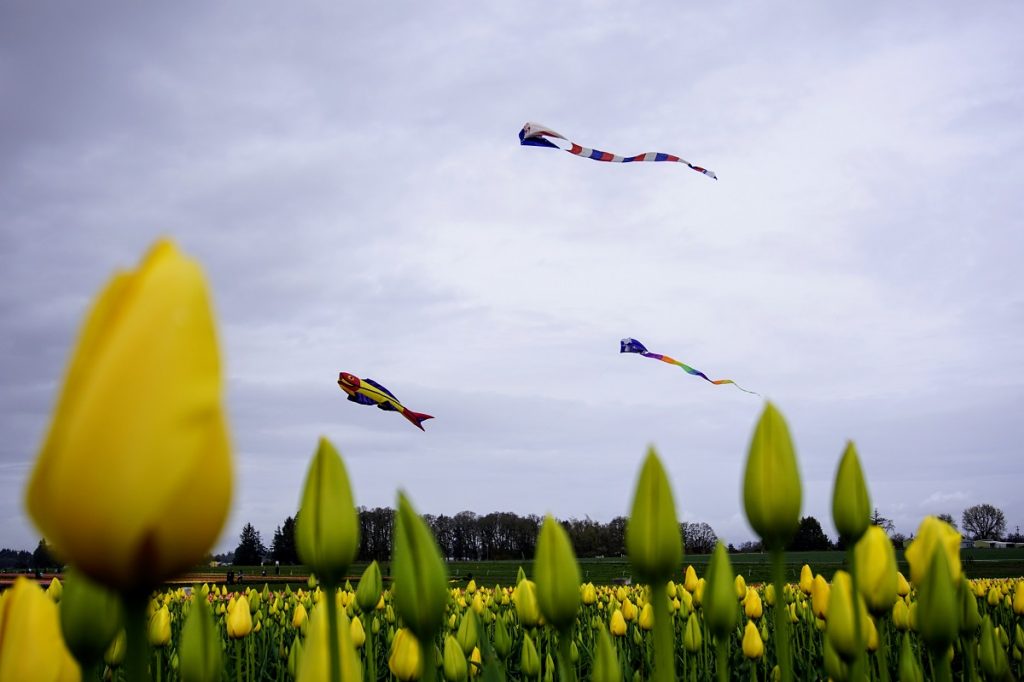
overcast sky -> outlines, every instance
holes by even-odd
[[[252,521],[268,543],[276,526],[296,511],[307,464],[321,434],[331,439],[346,457],[357,505],[390,506],[402,487],[422,513],[509,511],[606,520],[627,513],[643,453],[653,443],[670,474],[681,520],[708,522],[728,542],[752,539],[742,508],[741,480],[749,439],[764,400],[617,349],[621,336],[770,397],[790,420],[804,486],[803,510],[834,536],[830,511],[833,474],[847,438],[857,442],[875,506],[909,535],[926,513],[952,513],[984,501],[1004,509],[1010,529],[1024,522],[1024,291],[1020,279],[1024,169],[1024,5],[1018,2],[962,3],[679,2],[321,3],[33,3],[0,4],[0,544],[31,550],[39,538],[23,508],[24,488],[85,311],[115,269],[133,267],[156,237],[167,235],[204,264],[220,321],[237,489],[218,550],[234,548],[242,524]],[[619,154],[668,151],[717,172],[717,182],[676,164],[600,164],[551,149],[518,146],[517,133],[526,120],[546,124],[577,142]],[[411,409],[435,415],[422,433],[398,415],[347,402],[335,382],[341,369],[383,383]]]

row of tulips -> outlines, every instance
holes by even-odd
[[[659,456],[651,449],[639,474],[626,533],[627,552],[639,587],[616,589],[583,585],[569,537],[550,515],[541,528],[532,575],[511,587],[452,591],[436,540],[405,494],[398,493],[390,590],[385,592],[374,564],[352,592],[344,583],[359,546],[357,514],[343,458],[322,438],[308,469],[296,527],[298,556],[320,579],[313,591],[227,595],[219,588],[160,592],[162,582],[199,562],[218,536],[230,505],[231,461],[212,308],[202,270],[168,242],[159,242],[135,272],[116,275],[89,313],[26,492],[28,513],[59,554],[74,568],[57,606],[34,584],[21,580],[0,600],[0,681],[114,677],[130,680],[273,680],[446,679],[628,680],[729,679],[730,675],[762,679],[899,679],[1006,678],[1020,674],[1020,582],[971,583],[962,575],[957,532],[936,518],[926,517],[907,553],[911,576],[901,584],[889,538],[870,526],[871,501],[855,447],[848,443],[837,468],[832,509],[834,523],[852,556],[829,585],[816,576],[794,587],[783,582],[784,548],[799,526],[802,492],[796,455],[783,414],[767,403],[751,438],[743,484],[743,503],[748,521],[771,554],[774,581],[753,589],[737,581],[720,544],[703,578],[681,573],[683,550],[673,493]]]

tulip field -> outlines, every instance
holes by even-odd
[[[840,450],[832,492],[832,521],[847,549],[842,568],[806,563],[792,576],[784,551],[801,519],[802,487],[796,452],[783,412],[768,402],[752,431],[740,500],[748,522],[766,549],[754,572],[744,555],[730,556],[719,541],[708,562],[685,558],[675,500],[663,462],[653,447],[641,460],[625,532],[630,586],[602,584],[577,560],[566,529],[549,514],[542,523],[531,565],[493,579],[478,568],[474,581],[453,580],[428,525],[402,491],[398,491],[388,584],[376,562],[351,578],[359,546],[359,520],[344,460],[330,440],[320,437],[309,464],[295,527],[298,558],[312,573],[306,586],[272,588],[258,584],[232,588],[213,582],[171,588],[166,584],[200,562],[217,539],[230,507],[233,479],[214,319],[202,270],[168,242],[158,242],[136,271],[117,274],[90,310],[26,491],[27,513],[69,569],[63,582],[54,579],[46,589],[22,576],[0,595],[0,681],[103,680],[174,682],[497,680],[630,682],[642,680],[1024,680],[1024,577],[971,578],[972,563],[961,561],[961,534],[937,517],[925,516],[900,561],[887,534],[872,524],[869,484],[852,441]]]

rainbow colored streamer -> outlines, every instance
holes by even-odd
[[[730,379],[711,380],[707,375],[700,371],[668,356],[648,351],[646,347],[639,341],[628,336],[620,341],[620,353],[635,353],[670,364],[678,366],[691,375],[698,376],[715,385],[731,384],[740,390],[755,395],[761,395],[743,388],[734,381]]]

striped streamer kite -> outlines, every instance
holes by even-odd
[[[668,356],[656,353],[649,352],[641,342],[635,339],[627,337],[620,341],[620,353],[637,353],[645,357],[659,360],[663,362],[676,365],[680,367],[689,374],[702,377],[709,382],[716,385],[731,384],[740,390],[755,395],[760,395],[741,387],[732,380],[728,379],[712,380],[702,372]]]
[[[642,153],[632,156],[623,156],[584,147],[568,140],[560,134],[538,123],[526,122],[519,134],[521,145],[556,148],[569,152],[575,155],[599,161],[624,163],[648,161],[659,162],[678,162],[713,179],[717,180],[716,174],[709,170],[693,164],[677,156],[665,153],[653,152]]]

